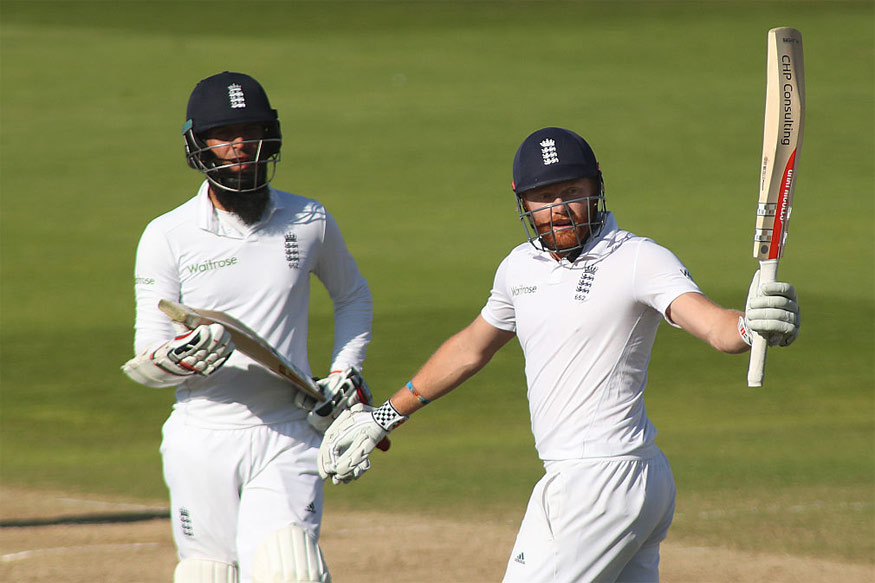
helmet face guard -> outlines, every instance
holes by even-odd
[[[188,122],[183,129],[188,164],[203,173],[212,186],[231,192],[244,193],[258,191],[268,185],[275,175],[276,165],[281,159],[280,150],[282,142],[278,122],[264,124],[264,138],[245,140],[235,144],[255,152],[253,157],[239,160],[221,159],[215,155],[214,149],[226,147],[230,144],[226,142],[209,147],[203,137],[196,134]]]
[[[599,236],[605,220],[606,212],[604,196],[604,183],[598,162],[590,145],[579,135],[571,130],[555,127],[546,127],[531,134],[522,142],[514,157],[512,187],[516,195],[517,210],[528,240],[536,249],[564,255],[580,250],[590,241]],[[541,206],[534,211],[526,210],[525,192],[555,184],[589,177],[597,181],[598,194]],[[562,204],[564,209],[562,224],[554,224],[553,209]],[[585,216],[575,216],[572,207],[574,203],[585,208]],[[543,233],[539,233],[537,215],[543,228],[547,227]],[[575,234],[572,240],[567,236],[569,232]],[[560,238],[565,240],[564,244],[559,244]]]
[[[521,196],[516,197],[517,208],[519,216],[528,240],[535,248],[541,251],[563,254],[567,254],[583,249],[586,244],[598,237],[604,224],[606,211],[604,195],[602,186],[598,195],[557,202],[553,204],[543,206],[533,211],[527,210]],[[553,221],[553,210],[560,205],[565,207],[564,215],[569,220],[570,224],[555,225]],[[573,203],[582,203],[585,209],[585,216],[576,218],[569,205]],[[571,231],[575,236],[570,244],[560,245],[558,234],[564,234]],[[541,223],[549,222],[549,228],[542,233],[538,231],[535,214],[544,218]]]
[[[271,106],[263,87],[253,78],[245,74],[225,71],[202,80],[195,87],[188,101],[186,121],[182,128],[188,165],[203,173],[212,186],[229,192],[242,193],[259,191],[267,186],[273,178],[276,164],[280,159],[282,139],[277,112]],[[250,153],[243,159],[221,159],[216,154],[216,148],[227,147],[228,143],[207,146],[206,140],[209,130],[238,125],[261,126],[259,138],[235,142],[235,146],[241,146]]]

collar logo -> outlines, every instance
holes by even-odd
[[[555,140],[549,138],[540,142],[542,156],[544,165],[549,165],[557,163],[560,161],[558,155],[555,144]]]
[[[246,108],[245,97],[241,85],[236,83],[228,86],[228,94],[231,108]]]

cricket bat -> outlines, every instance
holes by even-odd
[[[191,329],[204,324],[218,323],[225,327],[236,347],[239,351],[291,383],[298,389],[320,402],[325,398],[315,381],[277,351],[257,334],[240,321],[224,312],[194,308],[162,298],[159,302],[159,309],[173,320]],[[377,446],[380,450],[387,451],[390,446],[389,438],[384,438]]]
[[[792,206],[799,154],[803,136],[805,101],[803,50],[801,33],[793,27],[772,28],[768,33],[767,64],[767,82],[762,159],[753,254],[760,264],[760,284],[776,281],[779,260],[783,255]],[[754,332],[748,371],[748,387],[761,387],[763,381],[767,347],[767,339]]]
[[[236,347],[240,352],[279,376],[289,381],[298,389],[318,401],[324,400],[324,396],[313,379],[277,351],[257,334],[240,321],[224,312],[194,308],[170,300],[160,299],[158,308],[174,321],[193,329],[200,325],[218,323],[222,325],[230,335]]]

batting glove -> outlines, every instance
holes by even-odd
[[[750,286],[745,309],[744,321],[739,323],[739,329],[741,333],[743,327],[759,334],[766,338],[769,346],[787,346],[793,342],[798,335],[801,322],[800,313],[795,289],[790,283],[778,282],[760,284],[760,270],[754,276]],[[742,332],[742,336],[748,344],[751,344],[750,335]]]
[[[324,479],[331,478],[334,484],[347,483],[360,477],[370,468],[369,455],[394,428],[406,421],[408,417],[401,415],[388,400],[378,408],[359,403],[342,412],[326,432],[319,451],[318,464],[320,476]]]
[[[307,418],[311,426],[321,433],[325,433],[334,420],[338,418],[342,412],[359,403],[371,406],[372,400],[372,395],[360,372],[354,367],[350,367],[343,371],[333,371],[326,379],[317,379],[316,383],[323,392],[324,400],[314,404]]]
[[[235,347],[229,334],[221,324],[202,325],[164,344],[152,353],[151,359],[155,365],[169,373],[181,376],[196,374],[207,376],[218,370],[231,354]]]

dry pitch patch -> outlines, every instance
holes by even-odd
[[[128,581],[170,583],[176,559],[167,519],[154,518],[140,521],[78,524],[74,518],[111,516],[118,518],[146,517],[163,511],[163,505],[132,504],[125,501],[53,492],[37,492],[16,488],[0,488],[0,518],[5,524],[13,521],[54,522],[58,524],[0,528],[0,580],[12,582],[90,583]],[[325,516],[321,543],[336,583],[475,583],[500,581],[519,517],[513,517],[505,522],[472,522],[372,512],[335,513],[329,510]],[[662,582],[687,582],[801,583],[816,582],[870,583],[875,580],[875,567],[799,557],[746,553],[725,549],[684,546],[670,541],[662,546]]]

